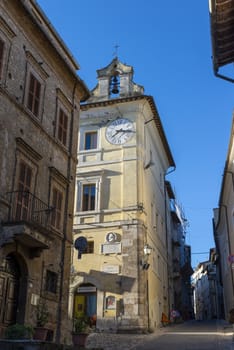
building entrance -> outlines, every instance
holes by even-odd
[[[18,264],[16,260],[12,255],[8,255],[3,261],[0,267],[0,336],[4,331],[4,330],[8,325],[16,323],[17,315],[19,289],[20,273],[20,269]]]
[[[90,284],[83,284],[78,287],[75,295],[74,296],[74,307],[73,316],[74,318],[85,317],[89,317],[90,319],[91,324],[95,324],[96,322],[97,299],[97,290],[95,286]]]

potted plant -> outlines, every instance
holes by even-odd
[[[8,339],[14,340],[25,339],[32,339],[34,330],[33,331],[33,327],[29,325],[19,324],[18,323],[8,326],[5,332],[5,338]]]
[[[43,340],[45,341],[47,337],[48,329],[44,327],[47,324],[49,316],[48,307],[45,301],[46,300],[40,299],[36,307],[36,327],[34,327],[34,339]]]
[[[85,317],[80,317],[74,318],[73,323],[73,330],[72,335],[73,343],[74,345],[85,346],[85,344],[87,337],[91,330],[89,318],[84,316]]]

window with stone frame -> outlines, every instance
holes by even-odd
[[[48,270],[47,269],[46,273],[45,290],[48,292],[56,294],[57,290],[58,276],[58,274],[52,271]]]
[[[85,131],[84,144],[84,148],[85,150],[96,149],[97,147],[97,131],[87,131],[86,133]]]
[[[1,82],[5,81],[7,72],[7,67],[9,63],[9,59],[8,61],[10,51],[11,43],[16,34],[15,34],[13,26],[9,26],[7,22],[4,17],[0,14],[0,80]]]
[[[30,194],[32,179],[33,170],[32,169],[27,163],[22,160],[21,160],[19,164],[19,172],[17,184],[16,201],[15,219],[18,220],[27,220],[30,210],[31,202],[31,198]]]
[[[39,115],[40,102],[41,94],[41,84],[38,79],[37,79],[33,73],[30,73],[29,82],[28,92],[27,103],[27,107],[37,118]]]
[[[26,62],[27,68],[26,66],[25,87],[24,104],[34,117],[35,116],[39,120],[41,120],[43,108],[44,96],[46,80],[49,76],[42,65],[34,55],[28,50],[25,51],[26,57]]]
[[[52,207],[51,224],[55,229],[60,230],[61,230],[62,226],[62,217],[63,199],[63,193],[55,187],[53,187],[52,194]]]
[[[65,146],[67,146],[68,134],[68,117],[67,115],[62,108],[59,109],[58,124],[58,134],[57,136],[60,142]]]
[[[81,205],[82,211],[91,211],[95,210],[96,194],[96,184],[94,183],[90,183],[92,184],[83,184],[82,189],[82,207]]]
[[[77,179],[75,198],[75,212],[83,217],[87,215],[97,215],[100,210],[100,201],[102,185],[102,180],[103,172],[99,170],[95,172],[92,172],[92,176],[89,172],[85,173],[82,173],[82,177]]]

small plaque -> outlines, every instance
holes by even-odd
[[[102,268],[102,271],[106,273],[113,274],[119,274],[119,265],[110,265],[104,264]]]
[[[121,253],[121,243],[116,243],[112,244],[108,243],[109,244],[102,244],[101,251],[104,254],[117,254]]]

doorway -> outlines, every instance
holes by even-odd
[[[74,296],[74,300],[73,317],[75,318],[84,317],[88,317],[90,320],[91,325],[95,325],[96,324],[97,302],[97,290],[95,286],[91,284],[83,284],[78,287],[76,292]]]
[[[23,322],[25,310],[25,306],[23,303],[26,297],[26,292],[24,289],[24,297],[22,300],[22,292],[26,285],[24,282],[27,274],[25,273],[23,274],[18,261],[15,255],[9,253],[3,260],[0,266],[0,336],[2,337],[4,331],[8,326],[17,322]]]

